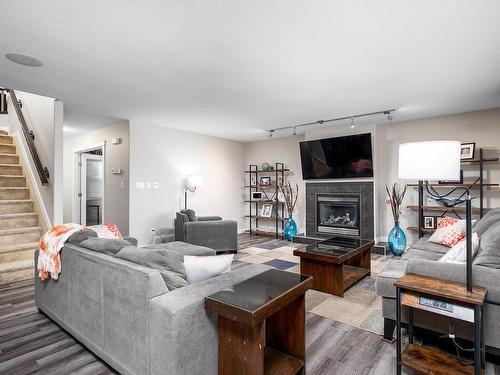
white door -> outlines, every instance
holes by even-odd
[[[104,219],[104,169],[103,156],[99,155],[81,153],[79,157],[79,190],[78,194],[79,204],[79,223],[82,225],[91,225],[102,224]]]

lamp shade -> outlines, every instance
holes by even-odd
[[[440,180],[460,180],[460,155],[461,143],[457,141],[426,141],[424,142],[416,142],[399,144],[399,160],[398,177],[401,179],[413,179],[425,181]]]
[[[191,175],[187,177],[187,187],[192,189],[202,187],[203,185],[204,180],[203,176],[199,175]]]

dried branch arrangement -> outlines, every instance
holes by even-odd
[[[392,213],[395,222],[399,222],[399,218],[401,213],[401,207],[406,191],[407,187],[408,186],[404,185],[403,189],[399,183],[393,183],[391,190],[386,184],[386,190],[389,197],[387,203],[391,205]]]
[[[284,200],[287,207],[289,217],[292,217],[293,212],[297,201],[298,195],[298,186],[296,183],[294,188],[288,180],[284,181],[279,181],[278,186],[279,189],[283,195]]]

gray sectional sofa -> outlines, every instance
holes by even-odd
[[[67,243],[61,251],[62,271],[58,280],[41,281],[35,276],[35,296],[36,306],[97,355],[122,374],[192,375],[217,373],[217,316],[206,313],[203,300],[207,296],[272,268],[265,265],[249,265],[200,283],[193,284],[169,291],[159,271],[77,245]],[[178,242],[160,245],[162,251],[168,245],[171,251],[183,252],[190,247]],[[209,254],[214,250],[207,249]]]
[[[465,282],[465,264],[439,262],[440,258],[450,249],[441,245],[428,242],[428,237],[421,238],[406,251],[401,258],[393,259],[379,275],[376,282],[376,288],[379,295],[383,297],[384,337],[392,340],[395,324],[396,311],[394,282],[407,273],[429,276],[454,281]],[[490,211],[480,220],[476,223],[472,230],[479,235],[479,250],[473,262],[473,284],[488,288],[486,299],[485,316],[485,343],[489,351],[497,352],[500,347],[500,209],[495,209]],[[448,319],[416,310],[414,316],[414,322],[416,326],[447,334],[449,327]],[[471,339],[472,329],[468,326],[455,322],[456,336]],[[402,321],[407,322],[407,316],[403,309]]]

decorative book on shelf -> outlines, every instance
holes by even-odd
[[[472,214],[482,217],[490,208],[484,207],[484,200],[485,192],[491,190],[498,190],[500,187],[500,183],[492,181],[485,181],[484,176],[485,165],[498,163],[499,157],[491,157],[485,158],[482,147],[479,151],[479,158],[471,160],[462,160],[461,166],[468,166],[469,170],[473,170],[477,169],[478,175],[468,181],[464,181],[459,183],[453,183],[429,184],[430,188],[442,190],[445,189],[450,190],[462,187],[466,187],[473,192],[473,204],[480,207],[473,207]],[[424,187],[418,183],[411,183],[406,186],[418,188],[419,192],[419,199],[417,205],[407,205],[408,209],[418,211],[418,221],[417,225],[407,227],[407,231],[418,232],[420,238],[427,232],[434,232],[437,224],[437,218],[447,215],[453,215],[461,219],[466,211],[465,207],[461,204],[453,205],[460,202],[436,202],[431,205],[424,205]],[[424,218],[432,215],[435,219],[428,221],[435,224],[433,227],[426,226]],[[459,199],[465,197],[456,197]]]
[[[279,162],[265,170],[254,164],[250,164],[247,170],[244,171],[245,175],[245,197],[244,201],[248,206],[248,212],[245,216],[248,220],[248,228],[247,232],[251,235],[267,236],[277,238],[283,238],[284,221],[286,220],[286,207],[284,202],[279,199],[279,191],[278,182],[284,181],[286,173],[290,172],[289,168],[285,168],[284,163]],[[254,199],[255,193],[259,193],[260,199]]]

